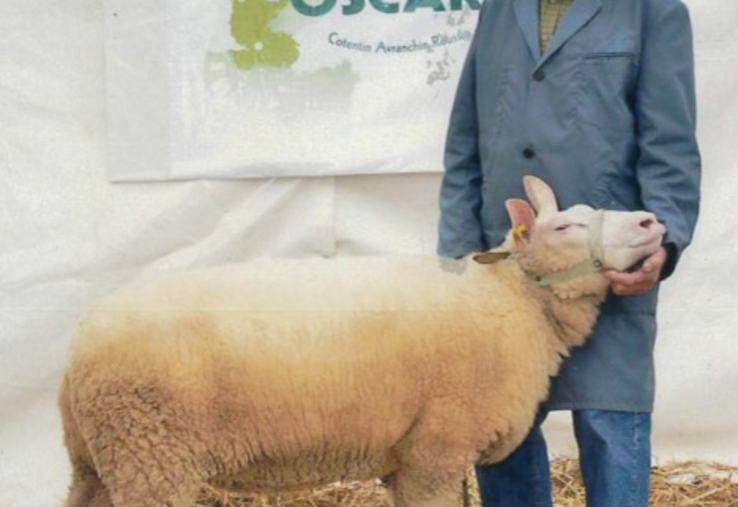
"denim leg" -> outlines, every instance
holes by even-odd
[[[476,466],[476,474],[483,507],[552,507],[551,481],[549,464],[546,443],[540,426],[547,415],[542,413],[537,419],[530,433],[524,442],[507,458],[501,462],[490,466]]]
[[[580,464],[585,487],[588,507],[648,507],[650,482],[651,446],[651,414],[611,411],[583,410],[573,412],[574,429],[580,453]]]

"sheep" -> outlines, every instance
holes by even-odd
[[[452,506],[463,474],[474,463],[494,463],[504,458],[523,440],[564,356],[586,340],[608,288],[603,269],[622,271],[659,248],[665,228],[648,212],[597,211],[581,204],[560,212],[553,191],[542,181],[528,175],[523,184],[530,202],[513,198],[505,203],[513,226],[502,246],[475,256],[461,275],[443,271],[432,257],[262,261],[181,274],[114,293],[89,310],[77,327],[59,397],[66,444],[74,475],[65,507],[186,507],[194,503],[203,482],[227,489],[269,492],[308,488],[340,480],[385,478],[395,507]]]

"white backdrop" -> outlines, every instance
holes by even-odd
[[[171,271],[267,256],[309,257],[434,252],[439,174],[360,176],[333,178],[109,184],[105,176],[105,98],[102,8],[100,0],[0,0],[0,289],[0,507],[59,507],[70,479],[55,402],[71,331],[79,315],[92,300],[126,282]],[[738,3],[734,0],[690,0],[697,42],[701,142],[704,156],[704,205],[699,231],[677,274],[663,289],[658,347],[659,390],[655,426],[656,461],[692,458],[738,464],[738,374],[734,335],[738,324],[738,289],[732,280],[738,267],[735,243],[738,236],[734,198],[738,195],[737,146],[738,123]],[[572,452],[565,415],[547,423],[555,453]]]

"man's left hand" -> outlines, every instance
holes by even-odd
[[[613,293],[620,296],[636,296],[645,294],[652,290],[659,281],[662,268],[667,258],[667,250],[662,246],[658,251],[646,259],[639,270],[632,273],[623,273],[612,271],[606,271],[605,276],[610,280]]]

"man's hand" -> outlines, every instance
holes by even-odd
[[[640,269],[632,273],[623,273],[612,271],[606,271],[605,276],[610,280],[613,293],[620,296],[636,296],[645,294],[652,290],[659,281],[661,270],[667,258],[667,250],[662,246],[658,251],[644,261]]]

